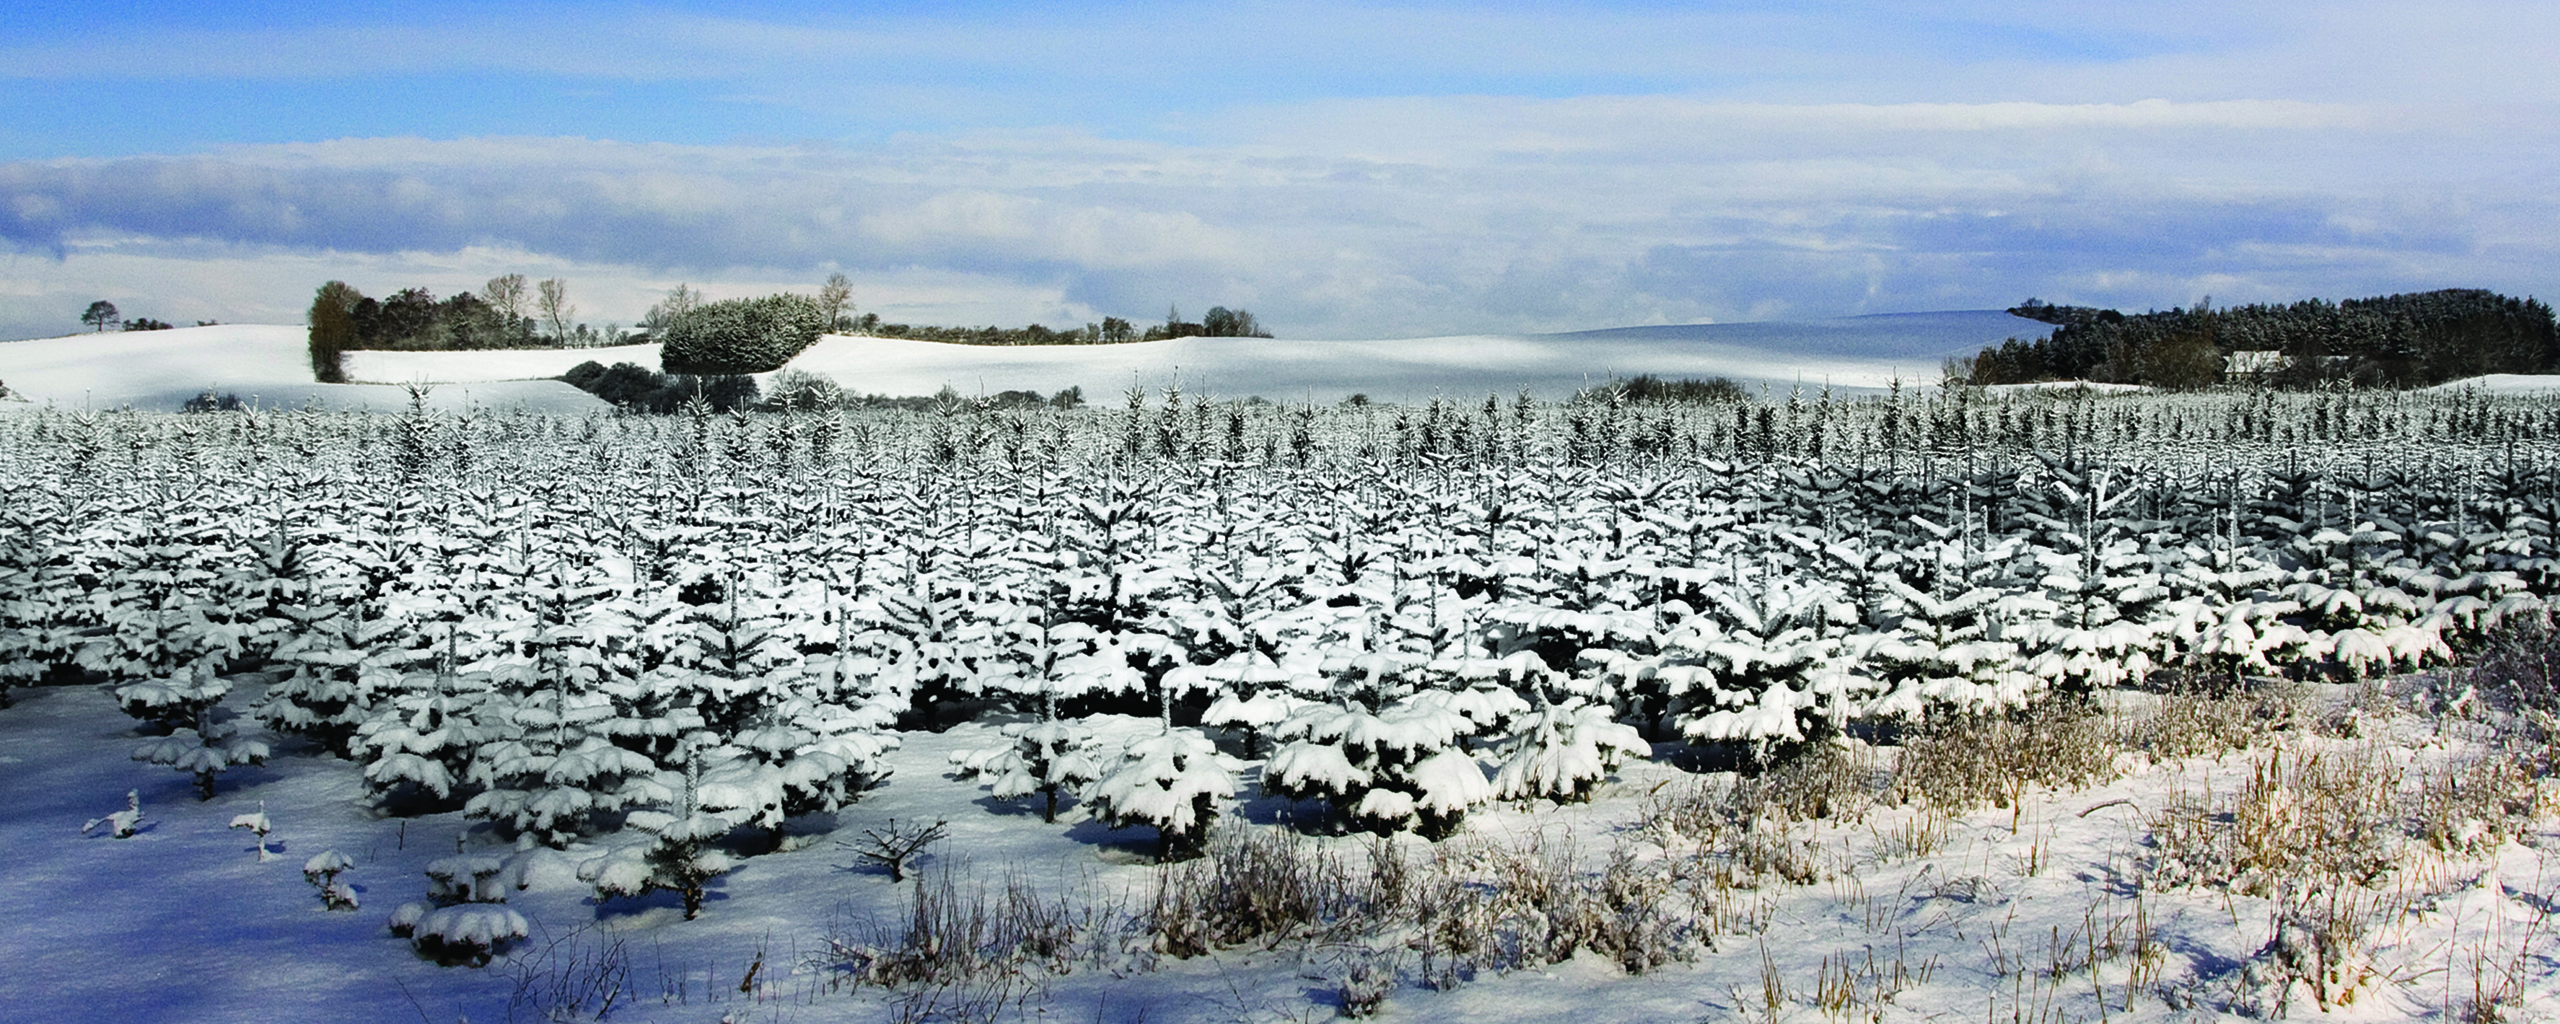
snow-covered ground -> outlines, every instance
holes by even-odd
[[[169,412],[208,389],[265,407],[296,408],[311,404],[327,408],[390,411],[407,407],[408,394],[398,383],[327,385],[313,382],[305,328],[297,326],[223,325],[142,332],[114,332],[0,343],[0,383],[25,404],[94,409],[130,408]],[[467,382],[438,387],[430,396],[431,405],[448,411],[471,407],[574,413],[605,410],[606,404],[557,380],[520,380],[498,372],[448,379]],[[0,410],[20,404],[0,401]]]
[[[825,462],[814,445],[768,446],[801,422],[782,416],[701,425],[740,461],[734,480],[851,479],[853,501],[735,488],[725,528],[771,541],[696,549],[703,573],[674,572],[638,599],[672,610],[679,578],[736,580],[757,564],[845,572],[880,596],[869,611],[912,594],[989,594],[914,614],[942,634],[880,631],[881,651],[1031,621],[999,595],[1097,594],[1121,580],[1164,580],[1160,608],[1217,609],[1231,599],[1173,594],[1184,571],[1229,593],[1295,594],[1253,620],[1278,623],[1263,635],[1339,652],[1296,661],[1365,674],[1395,662],[1358,653],[1380,629],[1438,629],[1440,610],[1471,614],[1448,564],[1395,550],[1442,551],[1451,521],[1516,507],[1513,496],[1546,487],[1532,556],[1492,546],[1517,579],[1553,578],[1538,566],[1566,567],[1596,599],[1518,606],[1499,621],[1561,623],[1559,637],[1584,651],[1575,664],[1618,666],[1580,678],[1621,692],[1634,709],[1653,679],[1674,686],[1734,685],[1736,709],[1705,711],[1691,736],[1793,727],[1791,708],[1936,658],[1960,675],[2030,656],[2006,636],[2045,638],[2046,652],[1983,683],[1905,675],[1892,693],[1996,693],[2046,671],[2060,685],[2087,679],[2125,724],[1994,742],[1995,711],[1969,720],[1983,733],[1938,740],[1947,763],[2002,748],[2037,760],[1966,769],[2007,806],[1981,792],[1933,810],[1910,795],[1871,803],[1887,770],[1932,737],[1905,712],[1845,712],[1911,744],[1895,749],[1842,743],[1831,790],[1798,777],[1746,798],[1686,803],[1685,792],[1737,784],[1730,774],[1687,773],[1697,751],[1665,744],[1597,786],[1595,800],[1552,807],[1494,802],[1443,841],[1298,835],[1283,815],[1314,810],[1262,795],[1264,769],[1323,768],[1326,743],[1284,747],[1269,763],[1227,736],[1239,799],[1215,831],[1338,856],[1356,876],[1384,849],[1409,870],[1410,894],[1399,911],[1339,914],[1200,955],[1173,957],[1142,924],[1159,882],[1198,869],[1147,864],[1149,830],[1104,828],[1075,806],[1057,823],[1042,822],[1027,800],[1002,800],[946,773],[952,755],[1000,741],[997,722],[899,735],[886,787],[797,824],[785,851],[749,856],[711,888],[702,919],[688,921],[671,898],[599,901],[574,866],[600,852],[646,840],[633,830],[518,857],[527,887],[508,892],[534,936],[483,969],[445,968],[417,960],[384,918],[426,894],[428,864],[458,848],[510,856],[509,846],[454,814],[391,818],[368,805],[364,764],[284,747],[273,761],[222,773],[208,802],[182,773],[131,760],[146,742],[98,686],[21,689],[17,707],[0,709],[0,1019],[559,1019],[561,1000],[592,1017],[601,993],[581,979],[616,980],[613,1020],[871,1021],[925,1016],[916,1001],[986,993],[916,982],[855,984],[856,964],[891,953],[906,933],[905,900],[949,877],[955,898],[1062,908],[1054,958],[984,979],[1008,997],[974,1020],[1163,1020],[1179,1024],[1330,1017],[1347,984],[1373,981],[1391,1021],[2036,1019],[2177,1021],[2260,1003],[2288,974],[2334,969],[2336,1019],[2461,1019],[2469,1000],[2507,998],[2512,1019],[2560,1007],[2560,872],[2545,871],[2555,845],[2548,717],[2493,719],[2496,681],[2382,696],[2327,683],[2306,685],[2317,711],[2220,708],[2107,689],[2101,677],[2174,657],[2330,678],[2388,662],[2449,657],[2442,632],[2540,614],[2548,526],[2514,504],[2502,528],[2453,530],[2424,517],[2464,472],[2434,472],[2366,492],[2353,538],[2267,489],[2250,523],[2267,531],[2250,551],[2396,548],[2395,576],[2302,578],[2278,594],[2222,523],[2221,505],[2187,503],[2192,471],[2137,467],[2120,495],[2155,493],[2170,506],[2140,509],[2154,561],[2124,561],[2140,577],[2099,577],[2095,586],[2052,569],[2095,549],[2062,519],[2038,512],[2032,539],[1978,539],[1927,519],[1927,505],[1869,517],[1855,535],[1788,518],[1841,515],[1837,498],[1852,493],[1899,501],[1900,485],[1850,490],[1848,476],[1799,474],[1793,460],[1750,465],[1713,459],[1722,442],[1695,441],[1677,480],[1634,488],[1649,460],[1610,470],[1486,469],[1358,480],[1354,445],[1376,418],[1368,410],[1308,410],[1325,461],[1289,475],[1279,456],[1265,461],[1289,485],[1236,483],[1235,462],[1206,455],[1161,466],[1160,496],[1110,474],[1120,415],[1065,415],[1054,420],[1085,432],[1046,450],[1003,451],[1000,436],[967,477],[919,461],[912,473],[881,454],[923,450],[961,418],[899,415],[856,418],[865,440],[839,437]],[[290,593],[268,582],[310,565],[350,574],[317,593],[354,593],[355,573],[377,563],[357,545],[459,555],[497,539],[493,558],[418,564],[382,606],[429,624],[446,609],[489,605],[460,595],[481,566],[549,564],[638,579],[617,550],[642,552],[675,535],[637,512],[658,500],[680,526],[704,506],[646,487],[671,452],[700,442],[659,420],[598,419],[563,446],[562,432],[502,419],[430,428],[471,445],[422,445],[405,471],[375,424],[337,417],[284,417],[270,431],[203,429],[221,418],[131,417],[95,444],[95,421],[36,416],[1,419],[12,528],[0,543],[15,671],[77,645],[88,662],[114,664],[114,645],[168,652],[164,623],[195,623],[217,642],[283,621],[196,610],[248,607],[209,593],[176,617],[132,599],[162,579],[222,579],[220,594]],[[385,739],[377,780],[423,770],[417,751],[514,757],[571,706],[566,687],[535,693],[527,681],[567,681],[516,654],[531,618],[476,617],[493,627],[446,625],[441,647],[462,662],[460,637],[487,637],[495,664],[463,675],[400,672],[387,645],[367,716]],[[1883,564],[2005,564],[1983,589],[1949,601],[1879,572],[1900,609],[1860,633],[1808,641],[1797,616],[1834,614],[1815,602],[1846,584],[1820,573]],[[2304,396],[2181,397],[2167,410],[2196,430],[2166,449],[2191,465],[2281,464],[2229,408],[2303,421]],[[2367,424],[2372,434],[2319,441],[2345,468],[2424,443],[2460,467],[2506,458],[2494,440],[2460,448],[2443,432],[2454,399],[2353,395],[2353,403],[2417,403],[2418,415],[2332,418]],[[1953,395],[1826,408],[1836,466],[1901,461],[1920,472],[1946,471],[1916,457],[1931,441],[1869,424],[1957,404]],[[2251,602],[2069,630],[2031,610],[2014,625],[1956,621],[1965,610],[2091,609],[2097,595],[2211,587],[2195,600]],[[892,821],[946,821],[953,834],[928,849],[922,883],[892,884],[843,844]],[[2084,450],[2148,462],[2163,409],[2085,418]],[[405,496],[439,489],[476,529],[424,525],[394,534],[372,524],[421,513],[347,514],[348,496],[416,508]],[[1070,674],[1129,674],[1127,654],[1069,653],[1031,673],[973,672],[960,681],[977,692]],[[301,864],[323,850],[347,855],[363,908],[328,912],[301,877]],[[1676,650],[1657,578],[1697,586],[1701,602],[1730,614]],[[1986,465],[1975,479],[2027,481],[2023,498],[2078,500],[2058,459]],[[1219,569],[1190,522],[1215,523],[1241,558],[1246,549],[1317,552],[1299,567]],[[1444,752],[1431,791],[1464,789],[1465,771],[1522,765],[1495,746]],[[979,497],[1091,486],[1127,505],[1088,500],[1064,516]],[[552,467],[578,485],[504,490],[463,483],[485,466]],[[663,704],[633,700],[678,671],[607,699],[627,736],[675,720]],[[819,611],[847,608],[806,577],[790,603],[804,636],[848,633],[820,627]],[[220,521],[241,540],[187,551],[158,537],[163,524]],[[2026,772],[2097,749],[2091,782],[2029,785]],[[146,826],[130,839],[81,834],[137,792]],[[1563,451],[1563,410],[1508,429],[1528,438],[1520,450]],[[1649,935],[1644,948],[1667,954],[1633,972],[1590,935]],[[130,700],[193,688],[155,669],[118,669]],[[1812,572],[1782,577],[1767,553],[1828,537]],[[1409,738],[1381,742],[1423,744],[1426,716],[1379,717],[1353,731]],[[308,555],[231,544],[262,540],[273,522],[309,530]],[[2313,634],[2284,616],[2369,609],[2364,625]],[[1755,666],[1809,665],[1814,643],[1842,653],[1819,675],[1753,678]],[[1144,547],[1124,546],[1116,509],[1152,502]],[[262,812],[275,826],[273,860],[228,825]],[[1673,543],[1768,543],[1688,553],[1686,569],[1660,572]],[[1473,968],[1455,969],[1443,926],[1490,941],[1467,947]],[[600,601],[590,622],[613,637],[638,620]],[[301,611],[262,635],[328,639]],[[268,680],[238,675],[225,706],[253,706]],[[2239,735],[2201,754],[2156,753],[2175,739]],[[662,627],[637,634],[707,652],[702,633]],[[1514,938],[1562,929],[1576,944],[1519,951]],[[1241,873],[1224,890],[1279,891],[1284,876]],[[1095,731],[1126,737],[1152,721],[1087,716]],[[1168,611],[1161,620],[1182,636],[1209,635],[1191,611]],[[1236,409],[1254,434],[1300,413]],[[1788,817],[1797,793],[1837,791],[1807,818]],[[2334,870],[2294,862],[2332,852],[2373,854]],[[1370,560],[1355,583],[1321,545]],[[2499,562],[2422,562],[2463,545]],[[987,542],[1022,534],[1024,558],[987,554]],[[1613,534],[1632,508],[1664,531]],[[200,481],[191,506],[164,497],[170,481]],[[768,730],[732,731],[744,743],[792,749]],[[333,650],[305,648],[312,665],[351,663]],[[1475,659],[1436,670],[1488,681]],[[1392,808],[1396,795],[1373,789],[1356,807]],[[1607,578],[1649,566],[1639,591]],[[2191,708],[2182,718],[2138,718],[2164,706]],[[1617,637],[1610,651],[1561,633]],[[279,453],[317,453],[286,474]],[[1492,701],[1496,686],[1444,693]],[[2517,494],[2541,493],[2539,476],[2519,480]],[[2137,540],[2107,541],[2106,551],[2131,551]]]
[[[1360,341],[1190,338],[1109,346],[973,346],[873,337],[827,336],[786,367],[821,374],[858,393],[927,396],[949,386],[965,394],[1081,387],[1092,402],[1137,384],[1156,389],[1177,383],[1193,394],[1332,402],[1359,392],[1379,401],[1466,400],[1527,390],[1552,399],[1615,378],[1649,374],[1669,378],[1730,378],[1750,386],[1862,393],[1935,383],[1943,360],[2013,336],[2039,336],[2051,328],[1998,311],[1962,311],[1795,322],[1638,327],[1551,335],[1466,336]],[[28,401],[73,407],[171,409],[208,388],[274,407],[401,408],[408,382],[440,384],[432,400],[440,407],[528,408],[562,412],[594,411],[603,404],[553,379],[585,360],[657,367],[657,346],[458,352],[349,352],[344,363],[353,385],[312,383],[303,327],[269,325],[225,325],[150,332],[103,333],[0,344],[0,382]]]
[[[444,383],[539,380],[556,378],[590,359],[607,366],[627,362],[655,369],[659,366],[659,347],[653,343],[592,348],[473,351],[357,351],[345,353],[342,365],[350,380],[372,383],[403,384],[418,381]]]
[[[1332,402],[1358,392],[1380,401],[1420,401],[1439,396],[1471,400],[1525,389],[1551,399],[1613,379],[1648,374],[1669,378],[1727,378],[1780,391],[1798,385],[1856,393],[1933,384],[1942,376],[1942,360],[2012,336],[2042,336],[2050,326],[1992,310],[1853,317],[1818,321],[1641,327],[1546,335],[1492,335],[1383,340],[1313,341],[1290,339],[1189,338],[1106,346],[977,346],[862,336],[828,335],[785,367],[825,375],[857,394],[930,395],[948,386],[968,395],[1081,388],[1095,402],[1137,383],[1156,390],[1176,382],[1193,394]],[[507,381],[556,376],[585,360],[658,367],[655,345],[493,352],[350,352],[348,371],[355,380],[390,383]]]
[[[2560,375],[2538,374],[2492,374],[2447,382],[2424,390],[2443,392],[2474,391],[2497,395],[2546,395],[2560,392]]]
[[[2045,381],[2014,384],[1988,385],[1985,390],[1997,394],[2005,394],[2039,392],[2068,392],[2085,391],[2103,394],[2126,394],[2147,392],[2153,390],[2147,386],[2132,384],[2072,380],[2068,381]]]
[[[957,894],[1002,896],[1011,882],[1080,910],[1142,911],[1161,869],[1146,863],[1146,829],[1114,833],[1073,810],[1046,825],[1028,800],[1002,801],[944,773],[951,752],[1002,742],[986,724],[905,736],[891,781],[840,816],[829,834],[806,833],[716,881],[701,919],[687,922],[671,898],[600,903],[571,875],[580,851],[539,855],[510,905],[532,921],[533,938],[487,968],[436,967],[384,930],[385,913],[424,894],[424,864],[479,840],[455,814],[385,819],[367,810],[356,765],[302,754],[227,773],[215,799],[199,803],[182,774],[129,761],[131,725],[95,687],[28,690],[0,716],[0,841],[13,866],[0,876],[0,1003],[10,1020],[532,1020],[602,962],[624,969],[611,1021],[878,1021],[915,1008],[921,988],[851,987],[819,957],[829,937],[878,943],[897,933],[913,891],[951,871]],[[1891,805],[1796,827],[1794,843],[1820,878],[1723,891],[1735,926],[1678,961],[1635,975],[1589,950],[1554,964],[1447,979],[1392,934],[1368,941],[1284,939],[1180,960],[1129,944],[1024,977],[988,1019],[1207,1022],[1323,1019],[1336,1013],[1342,977],[1361,962],[1387,972],[1384,1021],[1932,1020],[2199,1020],[2234,998],[2261,998],[2282,906],[2317,906],[2319,894],[2147,886],[2144,824],[2185,800],[2227,801],[2270,768],[2373,757],[2414,779],[2463,750],[2462,728],[2409,715],[2365,717],[2360,738],[2270,733],[2258,749],[2155,766],[2124,760],[2124,778],[2081,790],[2029,787],[2018,811],[1989,809],[1947,818]],[[2353,1000],[2325,1014],[2297,987],[2294,1016],[2359,1021],[2454,1019],[2479,992],[2505,987],[2513,1020],[2560,1010],[2551,921],[2560,875],[2550,872],[2551,820],[2538,816],[2523,838],[2450,854],[2414,846],[2377,924],[2346,951]],[[1585,805],[1487,808],[1443,844],[1393,837],[1419,875],[1568,853],[1589,873],[1619,854],[1647,862],[1684,855],[1682,843],[1636,825],[1648,800],[1696,783],[1675,767],[1639,761]],[[950,823],[904,885],[855,860],[841,841],[893,819]],[[327,848],[348,855],[363,907],[352,914],[325,911],[299,869]],[[145,825],[130,840],[79,834],[80,822],[125,807],[125,790],[139,790]],[[1285,805],[1251,793],[1220,829],[1276,830]],[[263,810],[275,828],[266,862],[233,817]],[[1365,865],[1367,838],[1303,839]],[[2306,819],[2277,802],[2278,827],[2299,828]]]
[[[1730,378],[1748,385],[1864,392],[1932,384],[1941,378],[1943,360],[2013,336],[2042,336],[2051,327],[1996,311],[1963,311],[1796,322],[1643,327],[1548,335],[1487,335],[1364,341],[1196,338],[1106,346],[981,347],[884,338],[829,336],[792,361],[788,368],[824,374],[855,392],[898,395],[931,394],[947,385],[965,394],[1081,387],[1092,402],[1137,384],[1159,389],[1176,381],[1192,394],[1331,402],[1358,392],[1380,401],[1413,402],[1438,397],[1472,400],[1526,390],[1552,398],[1615,379],[1647,374],[1669,378]]]

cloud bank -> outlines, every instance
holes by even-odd
[[[64,43],[95,25],[34,19],[0,53],[3,96],[0,159],[0,337],[65,332],[95,297],[159,319],[296,320],[318,280],[340,276],[374,293],[420,283],[445,293],[509,272],[568,277],[588,319],[629,321],[674,282],[732,295],[853,276],[860,306],[906,322],[1070,324],[1241,304],[1286,336],[1347,339],[2005,306],[2027,297],[2134,307],[2366,294],[2456,285],[2545,294],[2560,248],[2560,90],[2536,50],[2560,25],[2548,5],[2226,4],[2126,4],[2087,14],[1975,1],[1912,14],[1902,5],[1844,5],[1817,13],[1737,4],[1699,11],[1605,6],[1109,5],[1076,11],[958,5],[887,16],[757,4],[735,11],[468,8],[430,25],[362,7],[330,24],[280,24],[243,12],[120,27],[120,60],[97,60]],[[184,94],[224,116],[161,117],[146,99]]]

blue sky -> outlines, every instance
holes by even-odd
[[[859,307],[909,322],[1069,324],[1240,304],[1287,337],[1397,336],[1992,307],[2037,297],[2135,308],[2472,286],[2547,296],[2560,236],[2560,10],[2547,3],[1954,4],[739,4],[683,6],[331,4],[322,16],[249,5],[33,4],[0,30],[0,338],[64,333],[95,297],[157,319],[295,322],[319,281],[341,277],[376,295],[417,283],[444,295],[506,272],[566,278],[586,320],[628,322],[679,281],[718,296],[810,287],[835,270],[853,278]]]

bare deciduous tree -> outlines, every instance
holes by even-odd
[[[652,307],[642,321],[643,326],[653,331],[662,329],[671,321],[699,305],[702,301],[701,293],[690,288],[688,284],[681,283],[668,293],[667,298]]]
[[[849,327],[849,315],[852,309],[850,281],[845,275],[840,272],[830,275],[819,293],[818,302],[827,314],[827,330],[834,331]]]
[[[514,321],[526,319],[526,306],[528,299],[528,281],[523,274],[509,274],[490,279],[484,286],[482,298],[490,306],[509,318],[511,327]]]
[[[576,314],[576,307],[567,302],[565,280],[558,278],[547,278],[539,283],[538,307],[542,316],[549,324],[555,343],[565,346],[570,341],[569,324]]]
[[[839,842],[839,846],[849,849],[860,859],[888,868],[893,884],[904,880],[909,861],[925,847],[948,836],[948,821],[939,819],[932,826],[918,826],[912,822],[902,827],[894,817],[879,828],[867,828],[863,830],[864,839],[858,842]]]

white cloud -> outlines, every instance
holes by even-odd
[[[2526,108],[2422,107],[2272,100],[1787,105],[1673,97],[1322,99],[1256,109],[1214,139],[1189,145],[1062,130],[913,134],[858,147],[698,146],[553,138],[373,139],[230,147],[190,156],[0,163],[0,236],[22,249],[5,276],[45,281],[42,300],[69,309],[192,261],[235,268],[243,298],[190,293],[197,304],[279,309],[296,315],[319,279],[381,272],[369,291],[420,282],[443,293],[536,263],[607,288],[587,308],[628,320],[676,280],[803,288],[840,266],[908,321],[995,323],[1153,317],[1168,303],[1246,305],[1281,332],[1318,337],[1588,328],[1613,324],[2005,305],[2027,296],[2129,305],[2356,294],[2457,284],[2543,292],[2560,243],[2553,133]],[[0,328],[62,318],[30,297],[0,314]]]
[[[1241,264],[1247,248],[1187,212],[1162,212],[1091,206],[1062,208],[1033,197],[979,190],[937,193],[917,203],[895,206],[860,218],[860,227],[868,240],[908,253],[965,252],[995,246],[1019,261],[1055,261],[1088,268],[1145,268],[1181,263]]]
[[[131,237],[99,238],[75,243],[63,257],[0,251],[0,339],[44,337],[86,330],[77,316],[93,300],[114,301],[122,314],[188,325],[206,319],[229,323],[300,324],[319,282],[342,279],[377,297],[414,285],[440,296],[480,290],[487,279],[505,273],[564,278],[583,323],[629,327],[680,282],[713,299],[813,290],[831,267],[799,271],[744,266],[672,273],[629,265],[566,260],[510,247],[474,247],[449,252],[312,252],[199,243],[177,244]],[[854,297],[858,310],[878,313],[888,322],[966,324],[1043,322],[1064,327],[1095,321],[1103,314],[1068,297],[1058,286],[926,267],[863,272]]]

